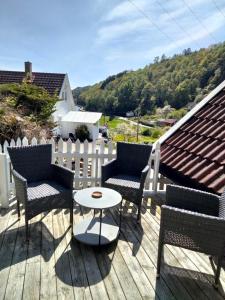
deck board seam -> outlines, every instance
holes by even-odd
[[[17,239],[19,227],[20,222],[21,221],[17,222],[16,229],[16,237],[14,243],[13,251],[12,252],[10,264],[9,269],[7,276],[7,278],[4,294],[3,299],[5,299],[6,293],[7,288],[10,274],[12,264],[15,248]],[[10,215],[9,219],[10,221],[10,217],[13,218],[13,214],[11,210],[11,215]],[[6,228],[5,232],[6,233],[8,229]],[[5,235],[4,233],[4,241],[5,239]]]
[[[200,290],[202,291],[206,298],[210,299],[211,300],[211,298],[204,289],[202,289],[199,282],[195,282],[195,283]],[[203,275],[205,279],[211,286],[211,282],[208,279],[206,275],[199,270],[198,266],[194,265],[199,273]],[[193,263],[190,257],[185,254],[182,248],[176,247],[176,248],[180,249],[181,253],[193,264]],[[182,268],[184,268],[191,277],[192,279],[192,276],[191,271],[184,266],[183,265],[182,260],[181,262]],[[156,215],[155,217],[155,218],[157,221],[154,222],[158,225],[156,226],[160,226],[160,222]],[[147,213],[153,223],[154,220],[152,220],[153,218],[150,212],[147,211]],[[174,255],[170,248],[166,245],[165,245],[172,255],[174,256]],[[158,237],[158,235],[156,231],[155,232],[154,226],[152,229]],[[144,216],[145,221],[147,222],[147,218],[146,220],[147,214],[146,217]],[[218,293],[217,296],[219,296]],[[213,290],[213,287],[212,288]],[[212,293],[212,290],[211,291]]]
[[[142,270],[145,274],[145,275],[147,278],[149,282],[152,287],[152,289],[156,292],[154,285],[152,283],[149,279],[148,276],[143,269],[141,265],[141,264],[137,258],[136,259],[138,262]],[[132,250],[131,246],[129,245],[128,240],[126,236],[122,231],[121,233],[125,239],[125,240],[128,244],[131,250]],[[148,255],[147,253],[141,245],[139,246],[142,247],[143,250],[147,255],[149,259],[155,267],[155,265],[154,263]],[[116,222],[118,222],[117,218],[116,220],[114,214],[111,214],[113,218],[114,218]],[[172,291],[169,288],[168,286],[168,288],[173,296],[176,298],[174,299],[177,299],[174,295]],[[157,292],[156,294],[159,298],[159,295],[157,295]],[[138,241],[138,242],[140,241],[136,238]]]
[[[107,296],[108,294],[108,299],[110,299],[107,288],[105,284],[104,277],[103,279],[102,274],[100,268],[99,268],[99,272],[101,275],[101,276],[104,286]],[[83,219],[84,219],[84,216],[85,208],[84,208],[80,206],[79,207],[80,211]],[[97,259],[97,258],[95,254],[95,251],[93,251],[94,256],[97,264],[99,267]],[[82,257],[84,260],[83,254]],[[93,296],[91,292],[92,298]],[[85,269],[86,271],[86,268]]]

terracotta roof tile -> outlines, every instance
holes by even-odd
[[[214,190],[218,191],[218,193],[222,193],[224,189],[225,176],[224,172],[218,179],[218,177],[209,185],[209,189],[210,187],[213,191]]]
[[[185,178],[188,186],[201,188],[211,192],[220,194],[223,190],[225,186],[225,90],[222,90],[183,125],[169,138],[161,145],[161,161],[160,170],[163,175],[170,177],[170,173],[175,177],[175,181],[185,183]]]
[[[207,160],[201,160],[201,158],[198,158],[198,160],[193,167],[188,169],[185,174],[187,176],[188,176],[192,177],[193,176],[199,172],[205,167],[209,164],[208,163]]]
[[[195,156],[191,156],[193,157],[190,157],[186,163],[180,168],[179,167],[179,171],[183,173],[185,175],[187,175],[185,174],[189,172],[188,171],[192,170],[196,165],[197,164],[201,162],[199,161],[201,161],[199,157]]]
[[[205,185],[209,185],[212,184],[215,180],[215,178],[219,178],[223,173],[223,168],[221,167],[215,166],[215,168],[208,170],[208,172],[205,177],[202,178],[199,182]]]

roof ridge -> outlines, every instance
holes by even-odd
[[[33,74],[51,74],[64,75],[64,76],[68,73],[64,73],[50,72],[40,72],[32,71]],[[17,73],[25,73],[25,71],[8,70],[0,70],[0,72],[4,72]]]

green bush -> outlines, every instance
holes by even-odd
[[[151,136],[152,134],[151,129],[147,128],[146,128],[142,131],[142,135],[145,136]]]
[[[162,135],[162,131],[159,129],[152,129],[152,138],[158,139],[156,138],[158,138]]]
[[[5,114],[5,110],[1,108],[0,109],[0,116],[3,116]]]
[[[77,127],[75,131],[75,135],[77,139],[78,139],[82,142],[83,142],[87,139],[88,140],[90,140],[90,134],[88,129],[86,125],[81,125]]]
[[[49,119],[54,111],[54,107],[58,99],[57,94],[51,95],[48,92],[48,91],[41,87],[36,86],[31,84],[24,83],[20,84],[4,84],[0,85],[0,94],[6,97],[6,101],[10,102],[11,106],[19,109],[24,112],[28,116],[32,114],[36,119],[38,121],[44,123]]]

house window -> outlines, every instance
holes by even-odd
[[[67,100],[67,92],[65,90],[65,98],[63,99]]]

